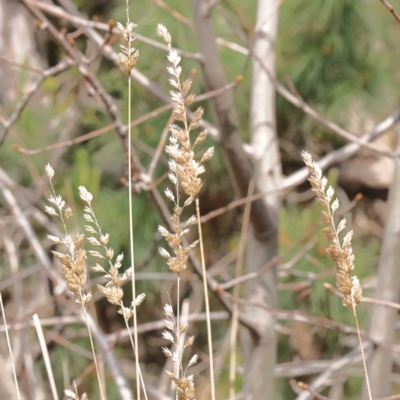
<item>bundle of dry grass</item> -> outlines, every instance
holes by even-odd
[[[51,216],[56,216],[61,220],[65,233],[65,237],[61,238],[51,235],[46,236],[55,244],[63,244],[67,249],[66,253],[52,251],[53,255],[61,262],[63,274],[69,290],[73,293],[76,303],[81,305],[86,324],[88,331],[100,390],[101,398],[104,399],[103,384],[100,375],[90,327],[86,311],[86,306],[92,298],[91,291],[85,293],[85,286],[87,278],[86,271],[86,265],[87,253],[83,247],[84,239],[84,234],[78,234],[75,240],[73,240],[67,229],[67,224],[71,219],[73,215],[70,207],[65,207],[66,204],[61,195],[56,194],[52,181],[55,174],[54,170],[48,163],[45,168],[46,174],[49,180],[52,193],[47,200],[54,206],[45,206],[45,211]],[[78,397],[77,393],[67,390],[66,396],[73,394]],[[85,399],[86,394],[83,394],[82,399]],[[88,198],[92,195],[87,194]]]
[[[309,181],[317,198],[317,202],[326,208],[321,213],[324,222],[327,226],[324,229],[325,235],[329,245],[327,249],[328,254],[335,264],[336,270],[336,281],[337,287],[343,297],[343,304],[345,307],[354,308],[360,301],[362,297],[362,291],[359,280],[356,276],[349,275],[354,268],[354,256],[351,245],[351,241],[353,234],[352,230],[347,233],[341,243],[339,235],[346,227],[346,220],[342,219],[336,227],[334,219],[334,213],[339,207],[339,201],[337,198],[333,200],[334,194],[334,190],[332,186],[327,187],[327,179],[322,175],[322,171],[318,164],[313,161],[311,155],[303,151],[302,156],[304,161],[310,170],[310,174]]]
[[[357,328],[358,336],[362,357],[368,393],[370,400],[372,400],[372,396],[369,381],[366,363],[356,309],[362,297],[362,289],[358,278],[350,273],[354,268],[354,256],[351,244],[353,233],[352,229],[346,234],[341,243],[339,235],[346,227],[346,220],[343,219],[336,225],[334,218],[335,211],[339,208],[339,201],[337,198],[333,199],[335,194],[332,186],[327,187],[327,178],[323,176],[322,171],[318,164],[312,160],[311,155],[303,150],[302,155],[303,159],[310,171],[309,181],[313,190],[316,195],[317,202],[322,205],[325,209],[321,211],[323,222],[327,225],[324,229],[325,235],[328,242],[327,253],[334,263],[336,270],[336,284],[338,289],[342,296],[342,302],[344,306],[352,309]]]

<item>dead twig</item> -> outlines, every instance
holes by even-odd
[[[16,106],[11,116],[8,120],[2,121],[4,126],[4,130],[0,134],[0,145],[4,140],[9,130],[12,126],[19,118],[22,112],[36,92],[38,91],[45,79],[51,76],[56,76],[70,67],[74,65],[74,61],[69,58],[64,58],[54,67],[50,68],[45,71],[42,71],[42,75],[30,89],[26,93],[20,101]]]
[[[389,10],[392,14],[396,20],[396,21],[400,23],[400,15],[396,12],[391,4],[386,0],[381,0],[381,1]]]

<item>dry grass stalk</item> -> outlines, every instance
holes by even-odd
[[[157,33],[166,43],[169,49],[168,59],[170,63],[167,70],[171,76],[169,82],[174,89],[170,92],[173,108],[173,116],[182,125],[170,124],[170,144],[165,148],[170,157],[169,166],[170,172],[168,176],[175,188],[175,194],[168,188],[164,195],[174,203],[173,214],[171,218],[173,227],[173,233],[160,226],[159,231],[166,239],[174,254],[172,257],[166,249],[159,249],[161,255],[166,258],[169,268],[178,275],[178,288],[177,295],[178,299],[177,328],[177,346],[179,350],[180,340],[179,302],[180,272],[186,268],[189,251],[200,243],[207,322],[210,365],[210,375],[212,399],[215,399],[214,373],[211,324],[202,235],[201,229],[199,200],[198,196],[202,186],[201,174],[205,171],[204,164],[214,155],[214,148],[210,147],[202,156],[199,161],[195,159],[195,147],[206,139],[207,135],[206,130],[200,132],[192,144],[190,134],[199,127],[204,110],[200,107],[196,110],[190,123],[187,118],[187,109],[193,102],[195,94],[189,93],[192,83],[192,79],[186,79],[182,84],[181,79],[182,69],[180,65],[181,57],[171,47],[171,37],[165,26],[158,24]],[[186,247],[182,243],[182,238],[189,230],[189,226],[195,224],[197,219],[199,240]],[[191,205],[195,200],[197,217],[192,216],[182,228],[180,224],[180,217],[185,207]],[[180,198],[180,186],[188,197],[181,207]],[[185,378],[189,394],[193,384],[191,379]],[[179,369],[177,376],[169,375],[176,384],[178,389]],[[178,349],[177,358],[181,357]],[[193,397],[180,397],[184,399]]]
[[[327,187],[327,178],[322,175],[322,171],[318,164],[312,160],[311,155],[303,150],[302,155],[303,159],[310,171],[309,181],[314,192],[316,194],[317,202],[322,205],[325,209],[321,211],[323,222],[327,225],[324,229],[325,235],[328,242],[327,253],[334,263],[336,270],[336,286],[342,296],[342,302],[344,306],[352,309],[356,324],[362,357],[368,392],[370,400],[372,400],[372,396],[369,381],[368,374],[359,325],[356,308],[362,297],[362,291],[359,280],[356,276],[352,276],[351,272],[354,268],[354,256],[351,244],[353,231],[349,231],[344,237],[341,243],[339,235],[346,227],[346,220],[342,219],[336,226],[334,219],[334,214],[339,206],[339,202],[337,198],[334,199],[334,190],[332,186]]]
[[[47,235],[48,239],[57,244],[61,244],[65,245],[67,249],[67,253],[61,253],[56,251],[52,251],[53,255],[61,262],[63,274],[69,290],[73,293],[76,303],[81,305],[87,328],[91,345],[101,396],[104,400],[103,385],[100,376],[91,330],[87,319],[86,308],[87,303],[91,300],[92,296],[91,292],[85,293],[86,275],[86,261],[87,257],[86,252],[83,247],[84,235],[79,233],[74,241],[68,232],[67,224],[71,219],[73,215],[70,207],[65,208],[65,202],[61,195],[56,194],[52,181],[55,174],[53,169],[48,163],[45,168],[46,174],[49,180],[52,193],[47,200],[54,206],[45,206],[45,211],[51,216],[55,216],[59,218],[63,225],[65,233],[65,238],[59,238],[55,236]]]
[[[121,274],[119,272],[124,256],[122,252],[115,258],[114,249],[108,246],[108,242],[110,237],[110,233],[103,233],[92,206],[93,195],[83,186],[79,186],[79,193],[80,197],[86,204],[84,211],[84,219],[88,224],[84,226],[86,231],[93,235],[87,238],[91,245],[99,248],[102,252],[95,250],[87,251],[90,255],[97,259],[105,261],[109,266],[107,272],[98,262],[93,266],[91,270],[102,273],[107,281],[106,285],[97,285],[98,289],[102,292],[110,303],[121,307],[118,312],[128,320],[133,316],[133,309],[134,305],[138,306],[145,299],[145,294],[141,294],[134,300],[128,308],[123,305],[123,291],[122,286],[130,276],[133,268],[131,267]]]
[[[103,293],[107,300],[112,304],[120,307],[118,311],[123,317],[130,336],[131,343],[136,360],[137,358],[137,349],[129,329],[129,319],[136,314],[136,307],[140,305],[146,297],[144,293],[137,296],[128,307],[124,306],[123,301],[123,291],[122,286],[132,274],[133,267],[131,267],[121,274],[119,273],[124,257],[122,252],[115,258],[114,249],[107,245],[111,234],[103,232],[92,207],[93,195],[83,186],[79,186],[79,192],[80,198],[86,203],[84,210],[84,218],[87,223],[85,230],[93,236],[87,238],[90,244],[98,248],[102,251],[94,250],[87,251],[91,256],[99,260],[105,261],[109,267],[107,271],[98,263],[92,266],[92,270],[103,274],[107,282],[104,286],[97,285],[99,291]],[[139,364],[137,364],[139,380],[137,384],[140,390],[140,381],[142,385],[145,398],[147,399],[145,387]]]
[[[18,400],[20,400],[21,399],[18,381],[15,366],[12,350],[6,319],[3,302],[1,292],[0,295],[0,307],[3,318],[3,321],[5,329],[7,344],[10,355],[11,362],[13,374],[13,376],[16,388],[17,396]]]
[[[34,313],[33,317],[34,325],[37,333],[42,354],[49,381],[52,394],[54,400],[58,400],[59,399],[56,387],[53,373],[49,356],[45,338],[43,332],[38,315]]]
[[[329,256],[335,264],[336,272],[336,285],[343,297],[343,306],[350,308],[355,307],[360,301],[362,297],[362,291],[358,277],[349,275],[354,268],[354,256],[351,245],[353,231],[348,232],[341,242],[338,234],[346,228],[346,220],[342,219],[336,227],[334,219],[334,214],[339,206],[339,202],[337,198],[333,200],[334,194],[334,190],[331,185],[327,190],[327,179],[322,175],[322,171],[317,163],[313,162],[310,154],[303,151],[302,156],[304,161],[310,170],[309,182],[311,183],[312,189],[316,195],[318,203],[326,208],[321,212],[323,221],[327,225],[324,229],[325,235],[328,242],[327,252]]]
[[[117,26],[121,34],[121,41],[119,57],[120,69],[128,74],[128,190],[129,212],[130,253],[132,270],[132,298],[136,299],[134,255],[133,222],[132,201],[132,156],[131,151],[132,147],[131,124],[131,73],[137,62],[140,52],[131,45],[134,40],[132,36],[132,31],[136,25],[130,21],[129,8],[129,0],[126,0],[126,23],[125,28],[121,23],[117,22]],[[134,333],[134,341],[130,335],[131,341],[135,354],[136,375],[137,389],[137,398],[140,400],[140,390],[139,379],[142,380],[143,389],[146,397],[147,398],[143,380],[140,372],[139,355],[134,349],[138,349],[137,320],[136,307],[136,301],[134,301],[132,309]],[[125,320],[128,330],[129,330],[127,319]]]

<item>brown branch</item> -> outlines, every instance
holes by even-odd
[[[292,92],[293,97],[289,96],[289,92],[280,84],[277,82],[276,86],[279,93],[289,101],[310,116],[319,123],[338,135],[350,142],[358,144],[363,147],[368,149],[375,153],[391,158],[395,157],[394,153],[377,148],[376,145],[363,141],[361,138],[346,130],[342,128],[333,122],[328,120],[323,117],[308,105],[302,98],[295,88],[291,80],[287,77],[286,79]]]
[[[395,302],[377,299],[375,298],[366,297],[362,297],[361,302],[372,304],[380,305],[381,306],[393,308],[399,310],[400,310],[400,304]],[[341,299],[343,296],[334,286],[328,283],[324,283],[324,287],[329,291]]]
[[[43,70],[38,68],[32,67],[23,63],[16,62],[8,59],[2,56],[0,56],[0,61],[22,69],[42,75],[44,71]]]
[[[40,153],[53,150],[58,148],[71,146],[75,144],[81,143],[87,141],[104,134],[107,133],[116,128],[116,124],[112,123],[104,127],[88,133],[83,135],[76,138],[65,141],[52,144],[41,148],[35,149],[26,149],[15,144],[13,145],[13,149],[23,154],[32,155],[40,154]],[[153,118],[162,113],[171,109],[171,105],[167,104],[139,118],[131,123],[131,127],[137,126]],[[125,125],[124,127],[125,131],[127,128]]]
[[[297,382],[297,384],[300,389],[307,391],[316,398],[320,400],[328,400],[330,399],[326,397],[313,390],[309,385],[300,381]]]
[[[356,328],[322,317],[318,317],[301,311],[293,311],[277,309],[268,305],[269,304],[244,299],[234,296],[221,289],[219,291],[222,297],[224,297],[228,300],[240,304],[260,308],[265,310],[274,315],[279,319],[284,320],[305,322],[330,329],[337,330],[347,334],[357,335],[357,331]],[[373,343],[375,342],[363,330],[362,334],[363,338]]]
[[[191,27],[189,28],[194,28],[194,26],[193,22],[178,12],[173,8],[167,4],[162,0],[152,0],[153,2],[161,8],[168,12],[171,16],[181,22],[185,25]]]
[[[217,97],[213,98],[212,104],[221,137],[220,144],[226,156],[233,179],[241,195],[246,196],[253,169],[249,158],[243,147],[243,143],[239,134],[239,127],[238,118],[233,103],[232,93],[226,92]],[[215,35],[213,25],[211,18],[204,16],[204,9],[208,4],[201,0],[192,0],[192,6],[195,23],[196,37],[199,51],[207,62],[202,64],[202,71],[206,86],[208,90],[214,90],[226,85],[226,77],[215,42]],[[251,216],[251,220],[257,236],[269,231],[270,226],[274,225],[269,214],[267,209],[261,200],[256,200],[252,206]]]
[[[22,154],[30,155],[34,155],[60,148],[67,147],[90,140],[103,134],[107,133],[116,128],[116,124],[112,123],[104,127],[70,140],[56,143],[36,149],[27,149],[16,144],[13,144],[13,149]],[[228,84],[223,88],[196,96],[193,101],[194,103],[204,101],[220,94],[237,86],[242,81],[240,76],[236,80]],[[161,114],[162,113],[172,109],[172,104],[169,103],[154,110],[140,117],[131,123],[132,128],[137,126]],[[123,126],[126,131],[128,126]]]
[[[87,28],[94,28],[101,31],[110,32],[110,25],[99,21],[93,21],[77,16],[72,15],[64,10],[60,7],[35,0],[27,0],[28,3],[40,9],[49,14],[65,20],[79,26]],[[168,47],[164,44],[139,34],[135,32],[135,38],[139,41],[158,49],[168,52]],[[202,56],[197,53],[186,52],[179,49],[173,49],[184,58],[200,60]],[[99,51],[104,49],[109,43],[103,41],[103,45],[100,44]],[[111,32],[116,35],[119,35],[117,28],[112,28]]]
[[[399,21],[400,23],[400,15],[396,12],[391,4],[386,0],[381,0],[381,1],[389,10],[392,14],[398,23]]]
[[[361,360],[361,353],[358,347],[352,351],[341,358],[332,362],[330,366],[323,371],[309,386],[313,391],[323,390],[324,387],[329,385],[332,379],[332,375],[333,375],[358,359]],[[313,398],[309,391],[304,391],[298,396],[297,396],[296,400],[312,400]],[[368,343],[364,345],[364,351],[370,348],[372,344]]]
[[[320,167],[323,171],[332,166],[343,162],[353,156],[361,149],[361,145],[358,143],[350,143],[339,149],[328,154],[319,160],[318,163]],[[369,132],[363,135],[359,140],[363,142],[369,142],[377,138],[397,124],[400,120],[400,110],[396,110],[395,112],[380,123],[373,129]],[[286,188],[288,190],[299,185],[307,180],[309,173],[308,167],[304,167],[284,179],[283,185],[282,189]]]
[[[18,120],[28,103],[34,95],[39,89],[45,79],[51,76],[55,76],[59,74],[67,69],[75,63],[70,58],[66,58],[61,60],[57,65],[53,67],[41,72],[42,75],[26,93],[20,101],[16,106],[11,116],[8,120],[2,121],[5,128],[0,134],[0,145],[4,140],[9,130],[12,126]]]
[[[125,150],[127,149],[126,138],[126,126],[122,123],[122,119],[113,98],[108,93],[95,75],[88,69],[88,62],[78,50],[73,46],[69,42],[62,33],[57,30],[39,9],[31,5],[32,0],[20,0],[25,6],[31,14],[41,22],[43,29],[46,29],[55,42],[75,61],[79,71],[86,80],[88,82],[104,104],[108,114],[115,126],[115,130]],[[140,162],[135,153],[132,153],[132,164],[136,175],[140,168]]]

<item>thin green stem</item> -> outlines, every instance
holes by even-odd
[[[211,400],[215,400],[215,387],[214,370],[213,351],[212,338],[211,323],[209,302],[206,271],[203,241],[201,224],[200,215],[200,206],[199,199],[197,196],[195,200],[196,204],[196,210],[198,226],[198,230],[200,243],[200,248],[202,269],[204,290],[205,301],[206,313],[207,324],[208,342],[209,349],[210,371]]]

